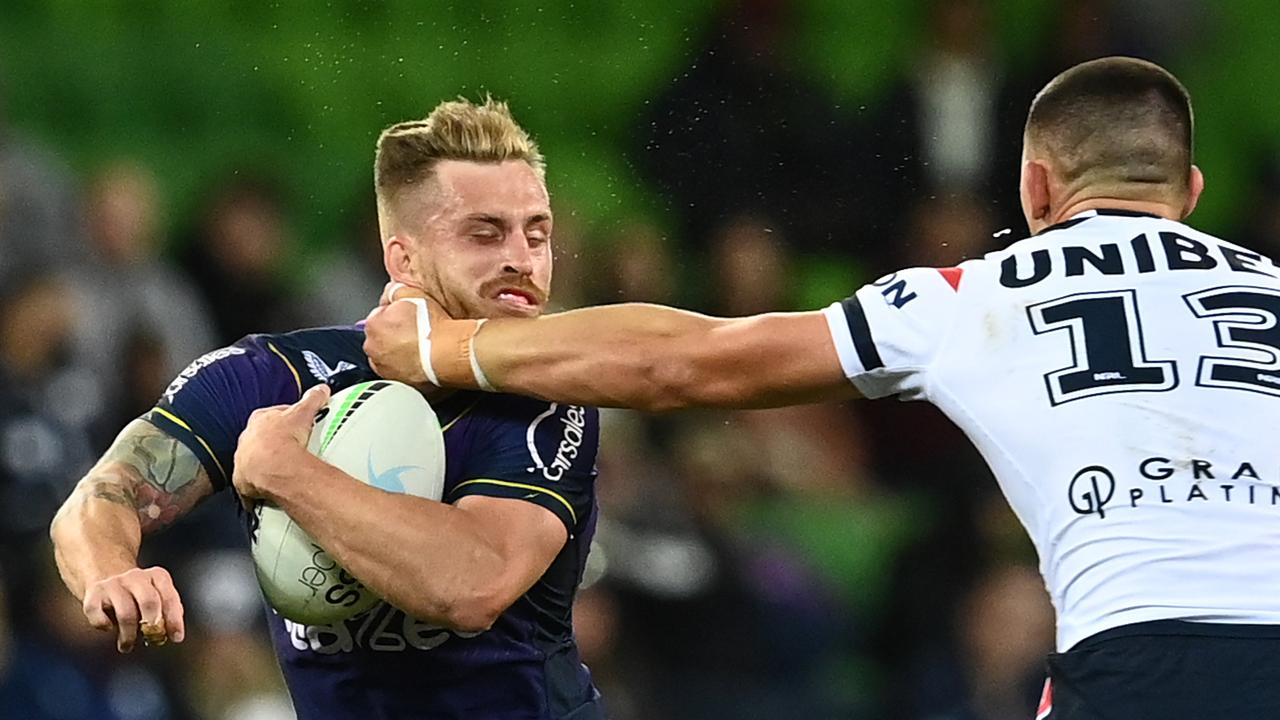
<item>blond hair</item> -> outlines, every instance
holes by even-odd
[[[482,105],[463,99],[441,102],[425,119],[399,123],[386,128],[378,138],[375,157],[375,186],[380,218],[388,219],[395,200],[403,191],[418,186],[431,177],[437,164],[445,159],[481,163],[500,163],[512,160],[522,160],[528,163],[542,179],[545,174],[545,161],[535,141],[514,119],[506,103],[486,95]]]

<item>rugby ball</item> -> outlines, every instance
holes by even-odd
[[[432,408],[418,391],[403,383],[380,380],[362,383],[334,394],[317,416],[308,444],[309,451],[360,481],[389,492],[405,493],[435,500],[442,499],[445,470],[445,453],[442,429]],[[256,525],[252,538],[252,552],[257,575],[266,600],[281,616],[306,625],[326,625],[348,619],[372,607],[381,599],[347,572],[281,509],[261,502],[255,507]]]

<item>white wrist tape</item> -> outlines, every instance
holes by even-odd
[[[439,387],[440,384],[431,362],[430,316],[426,300],[421,298],[405,298],[396,302],[409,302],[415,306],[418,332],[419,358],[428,382]]]
[[[469,355],[470,365],[476,382],[480,389],[487,392],[496,392],[495,388],[490,382],[478,363],[475,347],[475,335],[473,332],[469,345]],[[475,332],[476,334],[486,321],[485,319],[481,319],[477,323]]]
[[[400,289],[407,287],[407,285],[398,281],[390,281],[384,288],[381,300],[383,304],[387,304],[396,300],[395,293]]]

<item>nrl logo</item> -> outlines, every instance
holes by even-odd
[[[346,361],[339,361],[334,367],[330,367],[326,362],[315,353],[309,350],[303,350],[303,354],[309,369],[313,376],[322,382],[326,382],[332,377],[340,373],[357,368],[354,364]]]

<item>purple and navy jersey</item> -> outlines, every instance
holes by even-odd
[[[534,503],[558,516],[570,537],[545,574],[484,633],[457,633],[414,618],[385,603],[343,623],[306,627],[268,612],[273,641],[299,717],[303,720],[318,718],[461,718],[591,720],[603,717],[598,694],[580,660],[571,629],[571,606],[584,569],[596,521],[594,486],[599,427],[597,410],[499,394],[459,393],[432,405],[443,426],[446,452],[445,503],[473,494]],[[307,388],[325,381],[336,391],[376,377],[362,352],[363,331],[352,327],[301,330],[281,335],[254,335],[197,359],[175,379],[146,419],[183,442],[200,458],[217,489],[230,487],[236,442],[254,409],[297,401]]]

